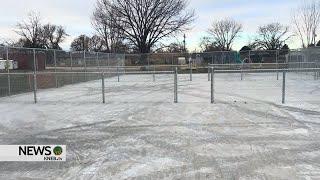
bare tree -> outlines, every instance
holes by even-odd
[[[66,36],[68,36],[68,35],[65,30],[62,26],[53,25],[49,24],[47,24],[43,26],[42,31],[42,35],[46,48],[55,49],[60,49],[62,48],[58,45],[65,40]]]
[[[116,29],[123,34],[123,37],[136,49],[141,53],[146,53],[150,52],[152,47],[153,47],[161,40],[187,29],[188,25],[194,20],[194,11],[186,11],[187,5],[186,0],[98,0],[98,4],[96,11],[101,16],[102,22]]]
[[[280,23],[272,23],[262,26],[260,26],[258,30],[258,36],[254,43],[255,45],[258,49],[273,50],[281,49],[285,43],[285,42],[292,36],[288,35],[289,29],[289,27],[281,25]]]
[[[320,10],[319,12],[320,6],[320,2],[318,1],[313,1],[309,2],[305,1],[298,8],[293,11],[293,17],[292,15],[295,31],[301,42],[302,47],[306,48],[307,47],[312,44],[316,44],[316,38],[317,34],[316,34],[319,27],[320,21]]]
[[[42,36],[42,28],[40,15],[34,12],[32,12],[28,14],[28,18],[27,20],[17,24],[17,29],[15,32],[19,35],[21,36],[21,41],[23,40],[25,45],[23,46],[38,48],[44,48],[43,40],[41,34]]]
[[[104,39],[97,35],[92,36],[89,40],[89,42],[88,47],[89,51],[98,52],[104,51],[105,50],[105,46],[106,42],[105,44]]]
[[[230,19],[223,19],[225,20],[221,20],[213,22],[211,28],[210,27],[208,31],[211,36],[212,36],[213,42],[221,51],[229,51],[232,49],[232,45],[235,40],[238,36],[242,29],[242,25],[234,20]]]
[[[17,28],[16,33],[22,37],[15,43],[13,44],[21,45],[25,47],[38,48],[43,48],[60,49],[62,48],[58,45],[63,42],[68,35],[65,30],[62,26],[52,25],[50,24],[42,25],[40,15],[34,12],[30,12],[27,20],[17,24]]]
[[[124,38],[123,33],[120,29],[116,28],[114,24],[117,19],[114,12],[113,14],[111,8],[110,11],[105,11],[104,7],[105,8],[107,8],[105,2],[107,1],[99,0],[98,0],[96,6],[92,19],[92,24],[98,35],[102,37],[104,41],[104,45],[106,48],[106,52],[111,52],[115,53],[120,51],[121,47],[118,47],[118,45],[122,45],[124,41]],[[109,17],[110,18],[105,18],[105,16]]]

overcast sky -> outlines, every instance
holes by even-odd
[[[244,27],[244,31],[234,45],[234,49],[239,49],[253,39],[258,26],[261,25],[274,22],[279,22],[286,25],[291,25],[291,16],[292,9],[296,7],[300,4],[301,0],[190,0],[189,8],[195,9],[197,18],[193,25],[191,30],[187,34],[187,43],[189,50],[198,49],[200,38],[204,36],[212,21],[228,17],[233,18],[242,23]],[[69,49],[70,43],[72,39],[81,34],[94,34],[90,21],[96,0],[2,0],[1,4],[0,19],[0,39],[16,39],[17,37],[14,31],[16,24],[26,18],[28,12],[33,11],[39,12],[42,17],[43,23],[49,22],[55,24],[64,26],[70,36],[61,46],[65,49]],[[296,40],[292,40],[288,43],[291,48],[295,48],[299,46]]]

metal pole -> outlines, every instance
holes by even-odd
[[[214,64],[213,54],[211,54],[211,64]]]
[[[108,52],[107,57],[107,65],[108,69],[110,65],[109,58],[110,60],[110,54]]]
[[[120,82],[119,67],[118,65],[117,67],[117,74],[118,82]]]
[[[317,79],[318,72],[316,71],[314,71],[314,80],[318,80]],[[313,68],[317,68],[317,63],[315,62],[314,61],[312,69]],[[309,68],[309,67],[308,66],[308,68]]]
[[[56,50],[54,50],[54,66],[55,78],[55,82],[56,88],[58,88],[58,84],[57,73],[56,74],[57,70],[57,63],[56,54]]]
[[[214,70],[215,72],[214,68],[211,68],[211,104],[213,104],[215,100],[214,99]]]
[[[37,101],[37,76],[36,71],[37,73],[36,66],[36,53],[34,48],[33,50],[33,61],[34,67],[33,76],[34,84],[33,82],[34,86],[33,90],[34,92],[34,102],[36,105]]]
[[[174,57],[172,53],[171,55],[172,66],[172,70],[174,70]]]
[[[156,69],[155,65],[153,65],[153,82],[155,82],[155,73]]]
[[[71,66],[71,71],[72,73],[73,71],[73,61],[72,52],[70,52],[70,56]],[[73,73],[71,75],[71,82],[73,85],[74,80],[74,76]]]
[[[283,77],[282,92],[282,104],[285,104],[285,99],[286,91],[285,93],[286,89],[286,71],[283,71]]]
[[[208,63],[208,81],[210,81],[210,65]]]
[[[175,67],[174,78],[174,103],[178,103],[178,69],[179,68]]]
[[[193,74],[192,70],[193,71],[192,67],[193,69],[192,64],[193,66],[192,60],[189,62],[190,66],[190,81],[192,81],[192,72]]]
[[[100,74],[102,75],[102,96],[103,102],[105,105],[105,86],[104,73]]]
[[[7,74],[8,89],[8,95],[11,96],[11,84],[10,75],[10,71],[9,56],[9,51],[7,46],[6,49],[6,55],[7,63],[6,61],[7,65],[7,70],[8,76]],[[14,68],[13,65],[13,61],[12,64],[12,68]]]
[[[241,67],[241,82],[243,79],[243,74],[244,76],[243,72],[244,62],[243,60]]]
[[[87,73],[86,75],[87,70],[86,59],[85,49],[83,52],[84,63],[85,73],[85,82],[87,79]]]
[[[148,70],[149,72],[150,70],[150,63],[149,54],[146,54],[147,56]]]
[[[317,74],[317,81],[319,79],[320,75],[320,71],[318,69]],[[316,64],[316,68],[320,68],[320,63],[318,61]]]
[[[98,71],[100,71],[100,67],[99,58],[99,54],[100,53],[96,52],[96,60],[98,67]]]

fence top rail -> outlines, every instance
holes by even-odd
[[[288,63],[246,63],[230,64],[211,64],[207,65],[210,67],[213,66],[234,66],[249,65],[284,65],[299,64],[317,64],[317,62],[290,62]]]
[[[174,74],[174,71],[144,71],[126,72],[117,71],[111,72],[107,72],[102,71],[98,72],[35,72],[37,73],[31,72],[24,72],[16,73],[18,72],[13,73],[9,72],[10,73],[0,73],[0,75],[30,75],[37,74],[39,75],[44,74],[42,75],[51,74],[117,74],[117,73],[121,75],[126,74],[145,74]]]
[[[303,68],[301,69],[259,69],[241,70],[215,70],[214,73],[268,73],[285,72],[320,72],[320,68]],[[214,69],[213,66],[212,69]]]

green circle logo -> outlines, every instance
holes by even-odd
[[[57,156],[61,155],[63,151],[62,147],[58,146],[56,146],[53,150],[54,154]]]

